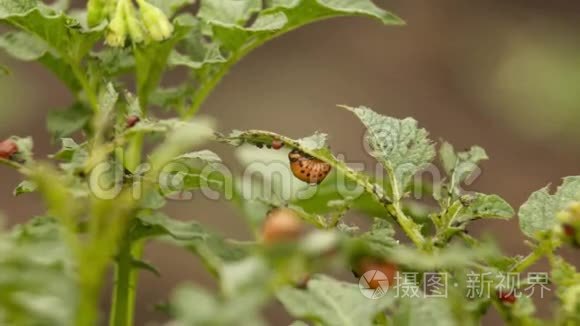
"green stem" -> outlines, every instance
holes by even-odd
[[[134,324],[135,301],[139,270],[133,267],[133,261],[141,258],[143,251],[144,241],[132,242],[125,240],[119,252],[115,275],[115,282],[111,315],[110,322],[110,326],[128,326]]]
[[[98,314],[100,286],[99,280],[95,277],[93,272],[81,266],[80,269],[81,278],[80,291],[80,301],[77,310],[76,321],[76,325],[88,326],[97,325],[98,319]],[[84,265],[88,264],[85,262],[80,262]]]
[[[134,134],[130,140],[125,153],[125,167],[130,171],[134,173],[141,161],[141,153],[143,146],[144,138],[144,134]]]
[[[420,231],[420,227],[411,219],[404,214],[401,207],[399,201],[389,206],[389,210],[391,214],[395,218],[397,222],[409,238],[416,246],[417,248],[422,249],[425,247],[425,239]]]
[[[95,113],[98,109],[98,98],[89,81],[84,74],[79,68],[80,66],[80,62],[73,62],[71,65],[71,69],[76,78],[79,82],[86,95],[90,105]]]
[[[413,220],[406,216],[402,209],[400,199],[402,197],[398,185],[398,180],[396,179],[395,172],[386,161],[383,165],[386,167],[392,192],[392,203],[387,206],[387,210],[392,214],[396,221],[411,240],[415,244],[417,248],[422,249],[425,247],[425,240],[420,231],[420,228]]]
[[[141,259],[144,247],[144,241],[133,242],[130,233],[132,228],[128,227],[122,240],[118,255],[118,261],[115,270],[115,281],[114,285],[110,319],[110,326],[129,326],[134,324],[134,318],[136,291],[139,271],[133,267],[133,261]],[[140,163],[141,159],[141,154],[144,140],[143,135],[134,135],[130,140],[129,144],[126,150],[125,167],[133,172]]]
[[[545,255],[546,251],[546,248],[541,244],[540,244],[529,254],[524,258],[517,263],[512,269],[511,272],[518,273],[520,273],[524,271],[530,267],[534,264]]]

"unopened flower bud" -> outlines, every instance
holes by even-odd
[[[124,12],[126,27],[130,36],[131,40],[135,43],[139,43],[144,41],[145,35],[141,21],[137,17],[134,5],[131,1],[124,1]]]
[[[120,0],[117,5],[113,18],[109,24],[107,29],[106,42],[109,46],[116,47],[120,47],[124,46],[126,40],[127,34],[127,29],[124,12],[125,12],[124,7],[125,0]]]
[[[162,41],[168,38],[172,35],[174,28],[168,18],[163,11],[144,0],[137,0],[139,5],[145,27],[149,34],[152,40],[157,41]]]
[[[87,22],[90,27],[93,27],[97,25],[106,18],[107,14],[106,10],[107,4],[107,0],[89,0],[87,4]]]

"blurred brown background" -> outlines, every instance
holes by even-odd
[[[262,128],[297,137],[309,135],[318,130],[329,133],[333,150],[346,154],[347,161],[361,160],[371,163],[361,144],[363,129],[349,114],[336,108],[335,104],[366,105],[384,114],[399,117],[413,116],[431,132],[433,139],[444,138],[462,149],[476,143],[486,148],[492,160],[483,164],[483,173],[473,188],[479,191],[500,194],[516,208],[534,191],[549,183],[558,184],[563,176],[580,174],[580,5],[577,1],[501,0],[475,1],[450,0],[430,1],[389,1],[376,2],[407,20],[405,27],[385,27],[376,22],[361,18],[336,19],[309,26],[282,37],[257,50],[235,67],[205,104],[201,113],[217,118],[220,130]],[[43,125],[47,110],[65,107],[71,99],[64,87],[38,64],[22,64],[2,57],[0,62],[12,67],[13,75],[0,79],[1,112],[0,135],[32,135],[35,140],[37,157],[44,157],[55,150]],[[137,325],[144,325],[148,321],[163,321],[163,315],[154,311],[152,305],[166,298],[171,289],[179,282],[193,280],[211,288],[216,287],[210,277],[187,252],[151,244],[145,256],[161,269],[162,279],[143,272],[139,292]],[[186,219],[196,218],[228,235],[244,238],[248,233],[239,214],[229,205],[197,198],[192,202],[172,203],[168,209],[171,215]],[[15,198],[10,194],[20,178],[11,171],[2,167],[0,171],[0,206],[9,224],[18,223],[44,211],[38,197],[33,195]],[[527,251],[516,219],[509,222],[476,223],[473,228],[476,233],[494,233],[505,252],[522,255]],[[286,325],[291,319],[275,305],[266,312],[272,325]],[[230,147],[212,146],[227,161],[234,162]],[[542,315],[549,316],[550,301],[538,306]],[[498,322],[497,316],[489,314],[484,321],[490,325]],[[109,293],[103,293],[103,311],[107,306]],[[579,262],[578,253],[564,253]]]

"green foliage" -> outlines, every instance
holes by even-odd
[[[519,209],[520,227],[526,235],[533,238],[537,236],[538,232],[551,230],[556,225],[556,214],[564,209],[574,201],[580,199],[580,177],[566,177],[561,185],[554,194],[550,194],[548,186],[533,193],[530,197]]]
[[[328,277],[320,276],[309,281],[307,290],[302,290],[291,288],[285,288],[280,290],[277,295],[280,301],[293,317],[314,320],[324,325],[331,325],[335,326],[344,325],[366,325],[371,326],[376,315],[387,308],[394,303],[395,299],[392,295],[388,295],[376,300],[369,300],[360,294],[360,290],[357,285],[349,283],[345,283],[337,281]]]
[[[367,134],[366,139],[371,149],[371,153],[385,168],[391,177],[394,175],[392,182],[392,190],[391,199],[395,201],[400,200],[403,195],[398,189],[405,189],[413,176],[434,158],[435,151],[433,146],[428,138],[428,134],[426,130],[417,127],[417,121],[411,118],[400,120],[393,118],[380,115],[373,111],[364,107],[358,108],[347,108],[355,114],[367,128]]]
[[[58,224],[53,219],[46,217],[37,217],[25,224],[17,227],[8,233],[3,231],[0,237],[0,267],[2,274],[0,281],[0,320],[1,324],[23,325],[40,324],[47,325],[68,325],[75,314],[74,305],[78,296],[78,290],[74,283],[74,264],[70,248],[66,246],[62,239]]]
[[[116,265],[109,325],[134,325],[135,298],[139,272],[145,270],[161,277],[159,270],[141,258],[148,242],[160,242],[190,251],[218,281],[218,294],[188,283],[175,289],[165,308],[174,325],[266,325],[260,311],[277,298],[292,317],[316,325],[475,325],[491,305],[513,325],[536,325],[534,302],[526,297],[506,303],[494,292],[483,298],[467,299],[467,273],[489,273],[488,281],[498,289],[501,273],[521,273],[545,256],[551,265],[551,279],[561,304],[556,309],[556,324],[571,325],[578,322],[580,278],[576,269],[555,253],[558,247],[577,244],[580,208],[571,204],[580,200],[580,177],[568,177],[553,195],[545,188],[535,192],[517,213],[523,233],[534,240],[532,252],[524,258],[504,256],[491,241],[482,241],[468,235],[466,229],[474,220],[494,218],[507,220],[516,214],[510,204],[497,195],[462,190],[488,157],[480,146],[458,153],[449,142],[441,144],[439,158],[447,178],[422,187],[429,200],[416,200],[410,190],[421,183],[415,176],[432,163],[436,155],[435,144],[413,118],[396,119],[363,107],[344,107],[363,123],[371,154],[384,169],[385,177],[374,177],[350,167],[329,149],[330,137],[321,131],[298,140],[264,130],[235,131],[228,135],[216,133],[212,119],[195,116],[204,101],[234,64],[265,42],[307,24],[334,17],[353,16],[370,17],[386,25],[400,25],[403,21],[368,0],[211,0],[199,2],[199,11],[194,15],[191,0],[160,1],[89,0],[86,10],[69,10],[69,1],[57,1],[49,5],[33,0],[0,0],[0,21],[8,27],[0,37],[0,49],[19,61],[38,61],[54,73],[71,91],[74,99],[66,109],[49,112],[46,121],[48,131],[62,148],[48,157],[53,163],[34,155],[32,138],[9,136],[2,143],[0,163],[21,173],[24,179],[14,189],[14,196],[38,191],[45,204],[48,217],[35,218],[0,234],[0,323],[19,325],[100,325],[99,300],[108,268]],[[193,209],[191,215],[173,219],[163,212],[168,200],[209,193],[233,203],[253,231],[251,240],[229,239],[194,220],[204,212]],[[369,267],[390,274],[399,273],[384,296],[376,300],[366,299],[354,279],[335,279],[323,274],[342,275],[364,272]],[[332,172],[318,185],[306,184],[294,177],[288,158],[289,151],[300,152],[304,160],[330,167]],[[398,296],[410,274],[443,276],[449,292],[445,297],[427,297],[422,281],[410,284],[417,297]],[[201,147],[211,140],[236,146],[235,155],[245,172],[234,175],[217,154]],[[172,86],[162,86],[167,73],[176,68],[185,69],[187,77]],[[344,218],[353,210],[370,219],[372,226],[349,224]],[[156,114],[159,107],[165,110],[163,120]]]

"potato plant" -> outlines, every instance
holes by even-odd
[[[220,285],[216,294],[193,282],[177,287],[169,298],[159,298],[170,325],[265,325],[262,308],[276,299],[296,321],[292,325],[476,325],[490,309],[496,310],[509,325],[580,325],[580,273],[557,253],[561,246],[580,246],[580,176],[567,176],[555,191],[545,188],[533,193],[517,212],[500,196],[463,190],[464,183],[488,157],[480,146],[458,152],[447,142],[436,145],[413,118],[386,117],[366,107],[339,106],[336,113],[364,125],[366,148],[385,172],[377,177],[352,168],[330,150],[324,132],[296,140],[268,130],[218,132],[214,120],[197,114],[204,101],[234,64],[267,41],[310,23],[341,16],[365,16],[385,25],[404,25],[403,20],[366,0],[177,0],[89,0],[84,9],[69,9],[69,1],[0,0],[0,20],[5,27],[0,38],[0,49],[18,60],[39,62],[58,77],[75,98],[67,110],[51,112],[46,118],[48,130],[62,149],[46,158],[33,155],[33,139],[24,135],[6,135],[0,145],[0,164],[23,176],[13,193],[18,196],[37,191],[45,203],[47,213],[0,233],[0,324],[5,325],[134,325],[139,273],[159,272],[143,259],[145,243],[159,241],[186,249],[199,259]],[[254,240],[228,239],[196,222],[193,204],[191,216],[171,217],[162,212],[168,201],[188,199],[194,193],[233,203],[253,231]],[[490,239],[476,239],[465,230],[475,220],[508,219],[517,216],[531,253],[523,258],[503,255]],[[232,148],[249,174],[232,174],[216,154],[202,147],[213,142]],[[542,320],[534,314],[538,297],[525,295],[524,290],[546,287],[557,299],[550,302],[554,317]],[[110,313],[100,311],[99,300],[108,268],[113,265],[116,272]],[[351,210],[369,218],[370,227],[348,223],[344,218]],[[179,68],[188,74],[170,88],[163,82],[168,73]],[[419,176],[437,166],[445,176],[429,185]],[[544,274],[527,272],[541,257],[548,260],[552,269]],[[162,110],[173,117],[160,120]],[[519,282],[505,282],[516,276]]]

